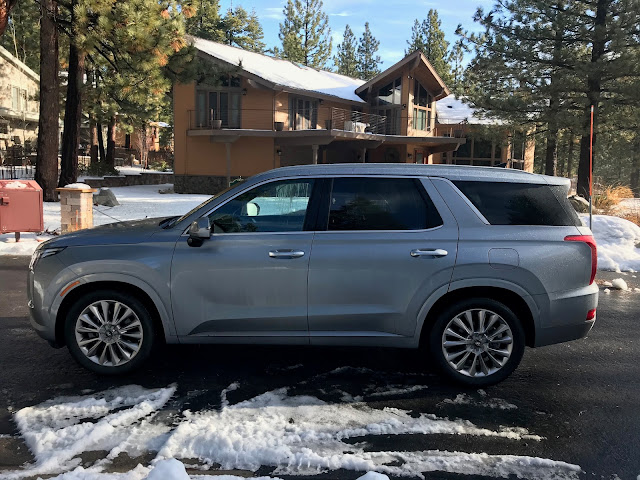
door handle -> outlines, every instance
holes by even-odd
[[[305,252],[300,250],[294,250],[289,249],[285,250],[279,250],[269,251],[269,257],[273,258],[284,259],[291,259],[298,258],[304,256]]]
[[[443,257],[449,254],[445,249],[415,249],[410,251],[410,255],[413,257],[420,257],[424,256],[433,257]]]

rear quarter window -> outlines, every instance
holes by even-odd
[[[455,185],[471,202],[487,220],[490,224],[497,225],[565,226],[582,226],[581,222],[568,200],[566,194],[566,187],[552,185],[495,182],[455,181]]]

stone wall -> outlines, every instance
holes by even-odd
[[[194,175],[176,175],[174,177],[174,191],[177,193],[186,193],[207,194],[214,195],[228,187],[226,177],[222,176]],[[231,181],[232,181],[241,177],[231,177]]]

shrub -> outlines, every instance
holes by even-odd
[[[595,208],[607,211],[619,204],[624,198],[633,198],[634,195],[631,189],[627,186],[608,186],[597,189],[593,198],[593,204]]]

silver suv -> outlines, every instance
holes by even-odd
[[[420,348],[450,378],[469,385],[487,385],[503,380],[518,366],[526,346],[537,347],[585,337],[594,324],[599,290],[595,284],[596,247],[590,230],[583,226],[567,199],[569,180],[495,168],[391,164],[292,166],[262,173],[217,195],[181,217],[122,222],[61,236],[40,245],[30,263],[28,296],[33,328],[54,346],[67,346],[75,359],[86,368],[104,374],[127,373],[148,358],[156,343],[211,343],[345,345]]]

